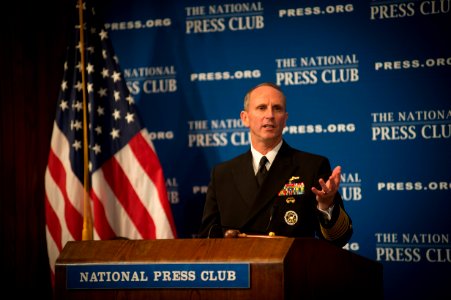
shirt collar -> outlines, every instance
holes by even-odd
[[[267,162],[266,166],[268,170],[271,166],[276,156],[282,145],[283,141],[282,139],[276,146],[265,155],[267,158],[269,162]],[[255,149],[251,143],[251,150],[253,159],[253,163],[254,173],[257,173],[260,160],[262,158],[263,154],[262,154]]]

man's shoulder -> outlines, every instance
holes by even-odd
[[[287,143],[286,146],[281,149],[280,154],[280,159],[285,160],[289,160],[293,164],[297,164],[306,166],[310,166],[329,165],[329,160],[326,156],[319,154],[303,150],[298,149],[290,146]]]
[[[321,160],[326,159],[327,161],[327,157],[323,155],[295,148],[289,145],[285,142],[285,144],[282,148],[281,154],[282,152],[286,155],[290,155],[306,159],[315,159]]]
[[[251,157],[250,151],[239,155],[227,160],[217,163],[213,168],[215,173],[225,174],[226,173],[232,172],[235,170],[242,170],[246,168],[247,166],[251,166]]]
[[[245,162],[249,161],[249,160],[252,156],[249,149],[249,151],[247,151],[234,157],[227,160],[219,163],[218,166],[221,165],[227,166],[236,165],[240,165],[244,163]]]
[[[301,150],[297,149],[294,149],[295,153],[294,155],[305,158],[312,159],[318,159],[320,160],[327,159],[327,157],[323,155],[311,152]]]

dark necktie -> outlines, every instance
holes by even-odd
[[[267,172],[268,172],[266,168],[266,164],[268,161],[269,160],[265,157],[267,156],[263,156],[260,161],[259,164],[259,168],[256,175],[258,186],[261,186],[263,181],[266,176]]]

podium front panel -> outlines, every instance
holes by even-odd
[[[73,241],[66,244],[56,263],[56,284],[55,289],[56,299],[172,299],[238,299],[323,299],[327,297],[340,295],[348,298],[372,295],[374,299],[382,299],[382,265],[317,239],[271,238],[249,237],[247,238],[213,239],[180,239],[134,240],[82,241]],[[219,285],[213,288],[207,287],[201,288],[186,286],[182,287],[175,282],[170,288],[140,287],[133,286],[133,282],[128,282],[128,287],[102,288],[73,288],[68,283],[69,270],[79,267],[83,268],[110,265],[117,268],[127,266],[147,266],[151,269],[157,266],[169,266],[173,264],[180,266],[190,266],[194,268],[184,273],[184,280],[189,276],[199,276],[195,268],[198,264],[227,265],[236,264],[249,266],[249,286],[244,288],[231,288]],[[136,276],[149,278],[153,275],[137,271]],[[330,284],[324,286],[325,277]]]

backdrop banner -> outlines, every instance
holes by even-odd
[[[283,136],[292,147],[329,157],[332,167],[342,165],[342,180],[340,189],[346,207],[353,220],[354,234],[345,249],[382,263],[384,267],[384,286],[386,299],[431,299],[451,295],[449,287],[451,280],[451,68],[451,0],[373,1],[175,1],[113,0],[98,8],[114,46],[124,78],[136,102],[162,165],[179,238],[195,238],[200,224],[211,168],[216,164],[240,154],[249,148],[249,136],[239,117],[246,91],[260,82],[271,81],[280,85],[286,94],[289,117]]]

